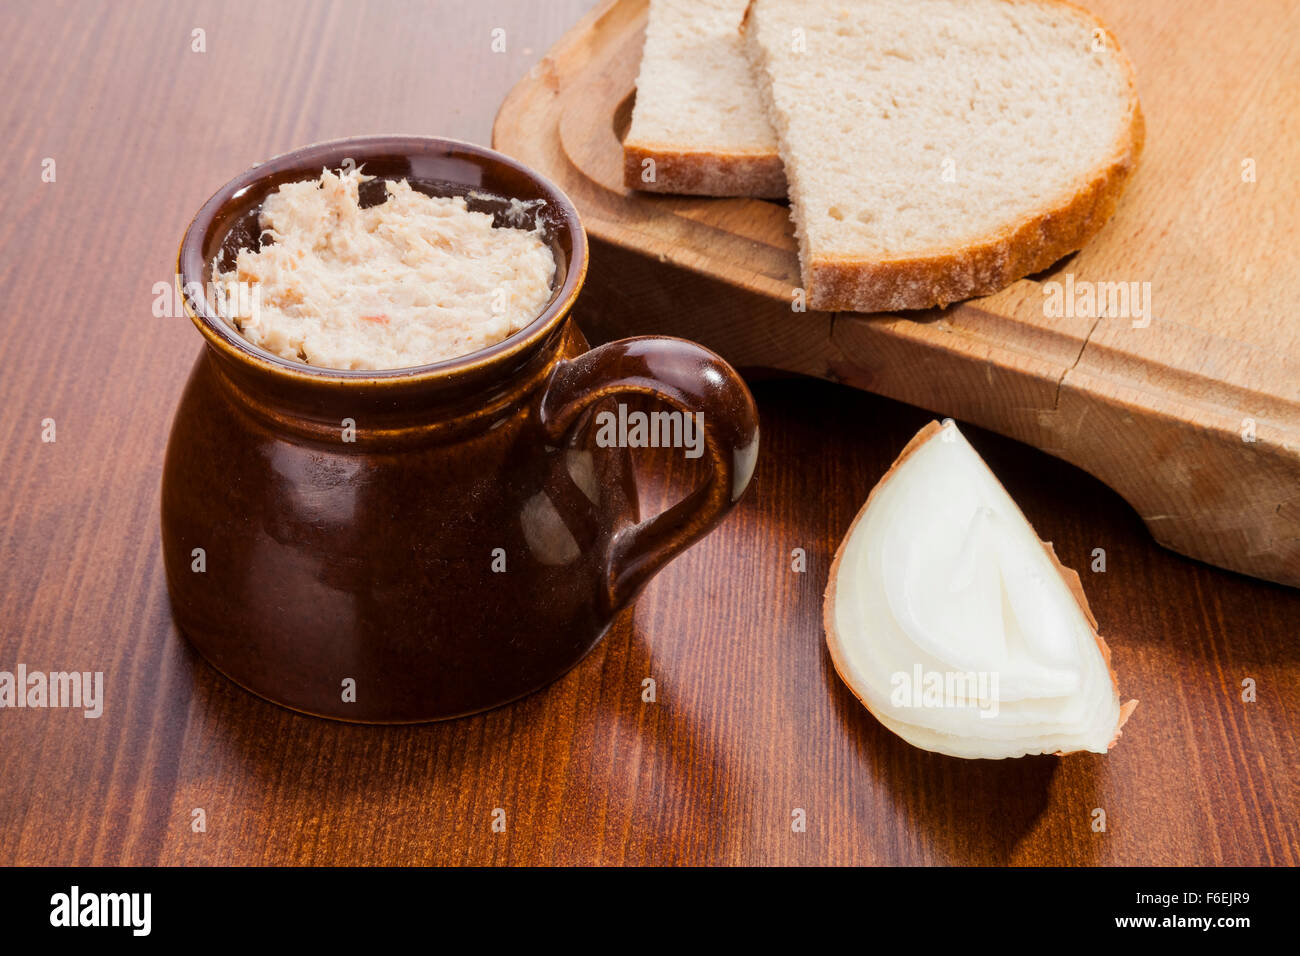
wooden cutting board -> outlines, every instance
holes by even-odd
[[[702,341],[741,368],[779,370],[821,377],[895,398],[1023,440],[1089,471],[1125,496],[1159,543],[1208,563],[1300,586],[1300,325],[1290,283],[1300,279],[1300,168],[1294,149],[1300,131],[1300,6],[1285,0],[1213,0],[1188,6],[1171,0],[1089,0],[1124,45],[1137,70],[1148,135],[1141,164],[1112,221],[1084,250],[998,294],[940,310],[884,315],[794,312],[791,290],[801,284],[787,207],[771,201],[640,195],[623,187],[621,141],[631,116],[648,0],[608,0],[579,22],[505,99],[494,126],[494,146],[551,176],[574,199],[592,239],[591,269],[578,317],[598,339],[656,332]],[[1118,281],[1150,290],[1150,314],[1099,319],[1087,314],[1052,316],[1050,297]]]

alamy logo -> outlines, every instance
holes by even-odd
[[[999,711],[998,672],[953,672],[924,671],[919,663],[914,665],[912,672],[898,671],[891,675],[891,705],[901,708],[978,708],[981,718],[995,718]]]
[[[151,893],[82,893],[77,885],[73,885],[68,893],[56,893],[51,898],[50,924],[55,927],[130,927],[134,936],[149,936],[151,929]]]
[[[191,308],[198,311],[201,303],[206,299],[221,316],[249,320],[255,324],[260,316],[261,298],[261,284],[238,280],[210,281],[205,286],[196,282],[182,283],[181,274],[175,274],[172,284],[162,281],[154,283],[151,290],[154,296],[152,307],[153,316],[161,318],[180,318],[185,316],[183,304],[188,299]]]
[[[596,443],[600,447],[647,448],[685,448],[685,458],[700,458],[704,449],[704,423],[703,412],[687,413],[679,411],[646,413],[641,411],[629,412],[626,405],[619,403],[617,412],[603,411],[596,415],[597,434]]]
[[[1152,297],[1151,282],[1095,282],[1083,280],[1077,281],[1072,273],[1066,273],[1063,283],[1055,280],[1044,283],[1042,288],[1045,298],[1043,306],[1044,316],[1050,318],[1072,317],[1087,318],[1131,318],[1133,328],[1146,328],[1152,319]]]
[[[0,708],[65,708],[82,709],[85,718],[99,718],[103,711],[103,672],[56,672],[28,671],[26,665],[19,663],[16,672],[0,671]]]

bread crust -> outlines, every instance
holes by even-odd
[[[876,312],[944,307],[952,302],[993,293],[1026,276],[1039,272],[1086,244],[1113,216],[1120,198],[1137,165],[1145,135],[1144,118],[1135,101],[1126,143],[1077,190],[977,243],[942,250],[926,256],[882,261],[863,257],[841,256],[815,256],[807,264],[807,297],[809,308],[820,311]]]
[[[1094,23],[1125,71],[1129,96],[1129,120],[1107,159],[1054,199],[994,233],[971,242],[897,259],[847,255],[800,255],[809,308],[819,311],[881,312],[942,307],[959,300],[991,294],[1028,275],[1039,272],[1086,244],[1114,214],[1123,191],[1136,169],[1145,140],[1145,123],[1139,100],[1134,68],[1110,29],[1093,13],[1066,0],[1029,0],[1035,4],[1054,3],[1070,9]],[[757,0],[751,0],[740,27],[746,33]]]
[[[913,436],[886,472],[873,487],[866,501],[854,518],[836,550],[823,600],[823,626],[829,653],[836,673],[863,706],[886,727],[892,729],[890,721],[874,711],[864,694],[859,692],[850,677],[846,653],[834,623],[836,588],[841,563],[848,542],[879,491],[907,459],[936,435],[943,427],[939,421],[931,421]],[[1099,632],[1096,619],[1089,606],[1077,573],[1060,562],[1051,543],[1040,541],[1051,561],[1083,611],[1106,666],[1117,695],[1119,691],[1117,674],[1111,665],[1111,651]],[[1108,745],[1108,750],[1116,746],[1124,725],[1139,703],[1135,699],[1121,704],[1119,717],[1113,736]],[[1085,751],[1066,751],[1053,754],[1059,756]]]
[[[733,150],[695,150],[664,143],[624,142],[624,185],[633,190],[719,197],[786,198],[786,183],[782,161],[776,152],[752,152]],[[653,182],[643,182],[642,177],[643,164],[647,158],[654,161],[655,178]]]

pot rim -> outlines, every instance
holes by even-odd
[[[382,134],[342,138],[319,142],[281,153],[244,171],[221,187],[201,207],[187,227],[178,250],[176,271],[181,284],[180,297],[186,312],[212,349],[249,369],[312,385],[396,387],[420,383],[447,382],[487,372],[493,367],[514,369],[525,355],[541,345],[566,318],[586,278],[589,251],[586,233],[574,204],[551,180],[520,162],[488,147],[445,137]],[[257,183],[294,166],[336,168],[346,157],[363,162],[366,156],[404,156],[431,149],[444,149],[448,155],[467,154],[489,163],[507,166],[531,180],[559,211],[573,247],[560,289],[546,308],[525,327],[496,344],[465,355],[428,364],[395,369],[333,369],[287,360],[249,341],[210,307],[203,275],[206,264],[203,255],[204,239],[220,213]],[[195,282],[201,291],[196,303],[183,291]],[[474,183],[458,183],[473,188]]]

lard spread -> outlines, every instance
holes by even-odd
[[[363,209],[359,202],[359,184],[372,178],[355,169],[337,174],[326,169],[318,180],[284,184],[265,199],[258,217],[263,239],[260,249],[241,249],[230,271],[214,271],[213,279],[223,290],[217,308],[249,341],[284,358],[316,366],[339,369],[393,369],[427,364],[461,356],[497,343],[529,324],[549,302],[556,262],[539,229],[494,227],[491,214],[469,210],[463,197],[431,197],[413,188],[404,180],[386,182],[386,201]]]

